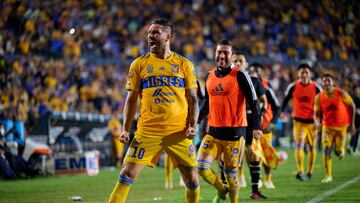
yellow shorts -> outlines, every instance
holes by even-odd
[[[224,160],[224,166],[235,167],[233,168],[238,167],[239,163],[239,158],[240,152],[244,149],[240,149],[240,141],[232,141],[220,140],[215,138],[210,135],[207,134],[203,139],[198,153],[202,153],[212,155],[216,160],[223,152]]]
[[[310,146],[308,147],[313,147],[316,145],[317,137],[317,131],[313,123],[304,123],[294,120],[294,125],[293,134],[295,142],[296,143],[301,141],[302,143],[306,143]]]
[[[331,146],[335,145],[334,147],[335,151],[339,153],[343,153],[345,152],[346,134],[347,126],[341,127],[337,127],[323,126],[322,129],[322,144],[324,148],[327,147],[333,147]]]
[[[155,167],[155,166],[158,161],[163,150],[171,157],[171,161],[174,163],[174,167],[181,163],[181,165],[194,167],[197,166],[195,147],[192,143],[192,140],[188,139],[182,134],[173,134],[166,136],[142,135],[136,134],[128,149],[125,159],[126,162],[131,162],[151,167]]]

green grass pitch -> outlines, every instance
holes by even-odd
[[[97,203],[102,203],[106,202],[117,179],[118,171],[101,170],[98,176],[91,177],[83,175],[38,177],[33,179],[26,179],[14,181],[0,181],[0,203],[61,203],[72,202],[71,196],[82,196],[82,202]],[[269,197],[265,202],[306,202],[327,191],[331,190],[348,181],[360,176],[360,157],[352,157],[347,155],[344,160],[340,161],[337,157],[333,156],[333,173],[334,181],[327,184],[320,183],[324,173],[322,167],[322,160],[320,151],[318,154],[313,179],[309,181],[300,182],[295,179],[295,168],[293,151],[288,151],[289,158],[285,164],[280,164],[277,170],[273,171],[273,179],[276,189],[268,189],[262,188],[262,193]],[[161,203],[184,202],[184,188],[178,185],[179,178],[179,174],[176,169],[174,173],[174,187],[171,191],[164,188],[164,168],[158,168],[152,169],[146,168],[135,182],[128,196],[128,203]],[[357,181],[329,196],[322,200],[322,202],[360,202],[360,181]],[[215,194],[215,190],[203,181],[201,181],[201,193],[200,202],[207,203],[211,201]],[[239,202],[255,202],[249,199],[250,189],[250,181],[247,168],[245,172],[248,185],[246,188],[241,188],[239,195]]]

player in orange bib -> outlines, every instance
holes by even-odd
[[[321,91],[321,87],[315,83],[317,82],[311,81],[311,70],[309,64],[300,64],[298,68],[298,75],[299,79],[289,85],[286,90],[285,97],[283,101],[281,111],[284,112],[285,108],[290,100],[293,99],[293,116],[294,120],[293,135],[295,143],[295,156],[297,171],[296,178],[301,181],[305,181],[304,174],[304,147],[306,143],[308,146],[308,161],[307,178],[311,180],[313,172],[315,166],[316,154],[317,132],[314,123],[313,113],[314,99],[317,93]]]
[[[348,94],[348,93],[335,86],[333,76],[330,74],[325,74],[322,78],[322,84],[323,90],[315,97],[314,114],[316,127],[320,130],[322,127],[322,143],[324,151],[323,159],[325,175],[324,179],[320,182],[325,183],[331,182],[333,180],[332,173],[332,169],[331,150],[334,146],[334,152],[340,159],[340,160],[344,158],[345,152],[346,132],[348,127],[353,135],[355,132],[355,111],[356,109],[352,99]],[[349,108],[352,113],[350,116],[350,126],[349,123],[347,108]],[[320,119],[322,116],[322,123],[320,123]]]
[[[240,140],[244,140],[246,125],[247,127],[246,101],[248,100],[252,109],[255,122],[254,126],[253,136],[257,139],[261,137],[262,133],[260,129],[260,108],[257,102],[256,94],[250,78],[247,73],[242,71],[237,67],[231,68],[232,45],[230,41],[226,40],[220,40],[217,45],[215,54],[216,68],[210,71],[206,80],[206,85],[205,104],[200,113],[199,122],[209,113],[208,123],[209,129],[207,134],[203,139],[197,156],[199,173],[205,181],[217,189],[218,193],[212,202],[218,202],[226,197],[229,192],[230,203],[238,203],[238,181],[237,177],[238,171],[239,157],[245,147],[240,147]],[[217,176],[211,168],[213,161],[218,159],[222,153],[224,157],[225,176],[229,186],[223,186],[221,179]]]
[[[126,88],[128,92],[124,108],[123,115],[124,122],[122,132],[120,136],[120,141],[127,144],[129,142],[130,126],[134,118],[136,110],[138,97],[140,100],[140,114],[138,118],[137,127],[134,138],[129,147],[117,182],[109,199],[110,203],[122,203],[126,201],[131,186],[145,166],[154,167],[157,162],[163,150],[171,157],[173,163],[178,168],[185,183],[185,198],[187,203],[198,203],[200,190],[197,169],[196,155],[195,148],[192,143],[192,140],[195,135],[195,130],[199,112],[198,107],[198,102],[196,90],[197,86],[194,66],[189,60],[175,53],[170,50],[170,42],[173,36],[173,26],[166,19],[155,19],[151,24],[148,30],[148,44],[150,48],[150,52],[134,60],[130,67],[128,77],[128,82]]]

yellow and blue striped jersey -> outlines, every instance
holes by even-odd
[[[139,91],[140,97],[140,113],[138,120],[137,130],[136,134],[159,135],[167,135],[185,130],[188,113],[188,105],[184,89],[197,88],[197,85],[194,66],[189,60],[173,52],[167,59],[159,59],[154,54],[149,53],[134,60],[129,69],[128,78],[126,89],[132,91]]]

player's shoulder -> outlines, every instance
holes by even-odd
[[[184,56],[181,55],[175,52],[173,52],[174,56],[173,57],[177,60],[183,65],[187,65],[194,66],[191,60],[190,60]]]
[[[245,71],[237,67],[234,67],[233,70],[235,69],[237,75],[239,76],[251,78],[247,71]]]
[[[130,66],[130,67],[135,68],[135,67],[139,67],[142,65],[140,64],[145,64],[148,59],[149,59],[150,55],[150,53],[145,53],[147,54],[144,54],[140,56],[139,56],[133,60]]]
[[[300,80],[296,80],[288,84],[287,88],[293,88],[298,85],[300,85]]]
[[[347,96],[349,96],[348,92],[340,88],[337,88],[337,90],[342,97]]]
[[[142,55],[141,55],[134,59],[133,63],[138,63],[149,59],[150,55],[149,51],[148,53],[146,53]]]

